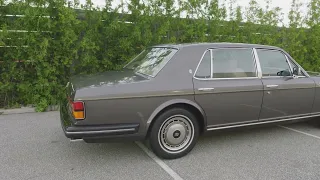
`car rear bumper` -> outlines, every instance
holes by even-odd
[[[133,134],[138,132],[139,126],[138,124],[132,124],[128,125],[119,125],[89,126],[76,126],[64,127],[64,132],[66,136],[67,137],[73,139],[97,138],[109,138],[113,136],[124,135],[128,135]]]
[[[76,120],[71,116],[71,114],[68,109],[67,105],[63,104],[60,107],[60,119],[62,128],[64,132],[65,136],[71,139],[103,139],[107,138],[118,137],[120,136],[124,138],[127,136],[135,136],[139,130],[139,124],[123,124],[101,125],[75,125]]]

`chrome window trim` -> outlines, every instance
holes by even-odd
[[[256,77],[259,77],[257,63],[256,58],[254,53],[254,49],[252,47],[251,57],[252,55],[253,60],[254,68],[255,66]]]
[[[295,76],[298,78],[309,78],[306,76]]]
[[[258,73],[258,77],[261,78],[262,78],[262,71],[259,57],[257,53],[257,52],[256,48],[253,48],[253,52],[255,57],[256,65]]]
[[[194,79],[201,80],[201,81],[214,80],[238,80],[253,79],[260,79],[257,77],[246,77],[232,78],[206,78],[208,79],[204,78],[200,78],[194,77]]]
[[[195,72],[194,70],[193,78],[197,80],[205,81],[212,80],[234,80],[259,79],[259,75],[258,64],[260,65],[260,64],[257,60],[253,52],[255,48],[245,47],[218,47],[216,48],[210,48],[206,49],[201,58],[197,66]],[[251,49],[252,59],[254,61],[255,65],[256,77],[244,77],[226,78],[214,78],[212,77],[213,73],[213,55],[212,51],[215,49]],[[195,77],[195,76],[202,61],[204,56],[208,51],[210,51],[211,57],[211,78],[199,78]]]
[[[283,78],[283,76],[262,76],[262,79],[275,78]]]
[[[210,50],[210,57],[211,55],[210,60],[210,67],[211,65],[210,69],[211,67],[210,73],[210,77],[212,80],[213,76],[213,52],[211,48]]]
[[[275,78],[279,78],[290,77],[294,77],[292,76],[263,76],[262,79]],[[293,76],[296,78],[308,78],[305,76]]]
[[[206,49],[201,57],[200,61],[199,61],[197,66],[194,72],[193,77],[193,78],[200,79],[212,79],[210,78],[196,78],[195,76],[201,63],[202,62],[205,55],[209,50],[210,52],[210,49]]]
[[[294,76],[293,71],[293,69],[290,62],[289,61],[288,57],[282,52],[281,53],[285,56],[287,64],[289,65],[290,69],[291,76]]]

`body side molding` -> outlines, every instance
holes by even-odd
[[[260,120],[249,122],[250,123],[245,123],[233,125],[220,126],[216,127],[207,127],[207,131],[219,130],[232,128],[243,127],[258,125],[265,124],[281,122],[297,120],[307,119],[306,118],[318,117],[320,116],[320,112],[318,113],[312,113],[308,115],[296,117],[288,118],[279,119],[275,120],[263,121],[258,121]]]

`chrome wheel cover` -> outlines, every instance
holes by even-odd
[[[194,136],[194,126],[191,120],[187,117],[183,115],[174,115],[165,120],[162,124],[159,130],[158,135],[158,141],[162,149],[169,153],[179,153],[187,149],[193,140]]]

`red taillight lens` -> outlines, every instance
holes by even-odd
[[[72,113],[75,119],[79,120],[83,120],[85,117],[85,112],[84,112],[85,110],[84,103],[80,101],[78,101],[72,102],[70,99],[70,104],[72,107]]]
[[[84,110],[84,106],[83,102],[73,102],[72,104],[74,112],[75,111],[83,111]]]

